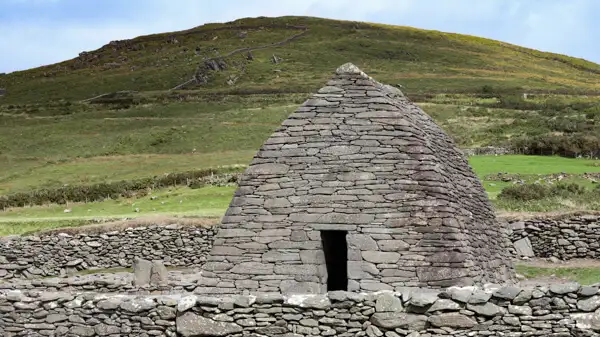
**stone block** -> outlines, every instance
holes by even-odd
[[[168,281],[168,271],[163,262],[158,260],[152,261],[150,280],[150,285],[163,286],[167,286],[169,282]]]
[[[361,254],[365,261],[377,264],[383,263],[390,264],[397,263],[400,258],[400,254],[393,252],[371,251],[362,251]]]
[[[518,256],[527,257],[535,257],[534,253],[530,240],[526,237],[521,239],[514,242],[513,244],[515,249]]]
[[[272,262],[293,261],[300,261],[300,254],[296,252],[289,252],[274,250],[272,250],[267,252],[262,255],[262,261],[265,262]]]
[[[134,278],[133,285],[138,287],[148,285],[150,282],[151,273],[152,269],[152,262],[148,260],[143,259],[136,257],[133,261],[133,270]]]
[[[350,234],[346,236],[348,245],[348,247],[352,249],[356,249],[368,251],[374,251],[378,249],[377,243],[371,236],[364,234]]]
[[[238,274],[262,275],[266,275],[273,274],[274,268],[274,264],[266,264],[254,262],[244,262],[234,266],[230,271],[231,273]]]

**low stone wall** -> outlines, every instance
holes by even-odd
[[[184,293],[192,293],[199,285],[194,282],[183,282],[179,280],[170,281],[165,285],[146,285],[140,286],[133,283],[133,274],[128,274],[128,277],[112,279],[103,279],[98,276],[78,279],[70,278],[52,278],[48,279],[44,278],[29,280],[13,280],[10,282],[0,283],[0,291],[15,290],[24,290],[74,292],[114,293],[133,294],[161,294]]]
[[[569,260],[575,258],[589,258],[593,259],[600,258],[600,215],[583,215],[560,219],[535,219],[523,221],[509,221],[508,223],[511,233],[511,240],[514,245],[516,255],[520,257],[541,257],[548,258],[553,257],[563,260]]]
[[[280,336],[291,337],[314,336],[366,336],[370,337],[425,336],[550,336],[554,337],[581,336],[600,336],[600,298],[597,287],[582,287],[575,282],[547,287],[525,288],[508,287],[464,288],[450,288],[443,292],[423,289],[406,289],[400,292],[356,293],[334,292],[324,295],[299,295],[284,297],[278,294],[239,295],[219,298],[192,295],[144,296],[25,292],[13,291],[0,293],[0,335],[5,336],[193,336]]]
[[[117,231],[93,234],[77,233],[79,234],[53,233],[39,235],[9,237],[0,239],[0,279],[28,279],[50,276],[60,276],[82,270],[131,267],[134,256],[150,260],[163,260],[166,266],[200,266],[206,261],[206,257],[211,249],[216,227],[209,228],[174,225],[162,226],[136,227]],[[562,260],[577,258],[600,258],[600,215],[576,215],[555,219],[507,220],[515,255],[522,257],[555,257]]]
[[[507,148],[499,147],[481,147],[477,148],[465,148],[460,150],[467,156],[482,155],[504,155],[515,154],[515,151],[511,149]]]
[[[191,266],[203,264],[211,247],[216,228],[191,227],[178,225],[137,227],[117,231],[94,234],[81,233],[70,235],[65,233],[10,237],[0,240],[0,279],[25,278],[34,278],[48,276],[60,276],[80,270],[122,267],[131,267],[134,256],[150,260],[162,260],[166,266]]]

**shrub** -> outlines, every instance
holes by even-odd
[[[525,184],[523,185],[515,185],[507,187],[503,189],[498,196],[498,199],[520,201],[524,201],[539,200],[549,197],[549,187],[539,184]]]
[[[481,89],[481,92],[485,94],[489,94],[494,93],[494,88],[490,85],[483,85]]]
[[[200,180],[195,180],[191,182],[188,185],[189,188],[194,189],[202,188],[203,187],[207,185],[202,181]]]
[[[567,184],[559,184],[552,186],[551,190],[551,194],[558,196],[568,197],[574,195],[582,195],[586,193],[587,191],[585,187],[576,183],[569,183]]]
[[[556,197],[568,198],[574,196],[582,195],[588,192],[585,187],[576,183],[559,183],[554,185],[531,184],[515,185],[504,188],[498,196],[498,198],[503,200],[522,201],[542,200],[547,198]]]

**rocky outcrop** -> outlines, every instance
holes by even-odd
[[[391,337],[404,336],[503,336],[546,336],[559,337],[600,335],[600,298],[597,287],[568,283],[545,287],[525,288],[490,286],[479,288],[450,288],[442,292],[429,289],[405,288],[398,292],[357,293],[331,292],[327,294],[283,296],[279,294],[263,294],[210,297],[193,295],[141,296],[25,291],[0,292],[0,335],[5,336],[177,336],[345,336]]]
[[[166,226],[136,227],[124,230],[95,234],[80,233],[71,235],[66,233],[34,235],[29,236],[0,238],[0,279],[23,278],[34,278],[63,275],[83,270],[122,267],[131,267],[135,258],[142,258],[148,260],[162,260],[166,266],[198,266],[204,263],[212,244],[215,229],[210,228],[170,225]]]
[[[557,258],[561,260],[568,260],[576,258],[586,258],[595,259],[600,258],[600,215],[581,215],[555,219],[532,219],[523,221],[519,220],[509,221],[510,233],[514,248],[517,257],[528,257]]]

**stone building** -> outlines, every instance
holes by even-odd
[[[266,292],[297,293],[322,293],[334,290],[364,291],[389,290],[415,286],[440,287],[514,281],[514,272],[508,251],[509,242],[505,231],[496,220],[494,211],[481,184],[462,153],[435,122],[396,88],[378,83],[351,63],[338,68],[334,77],[290,116],[263,145],[246,171],[219,229],[207,262],[203,267],[201,285],[195,292],[224,294]]]

